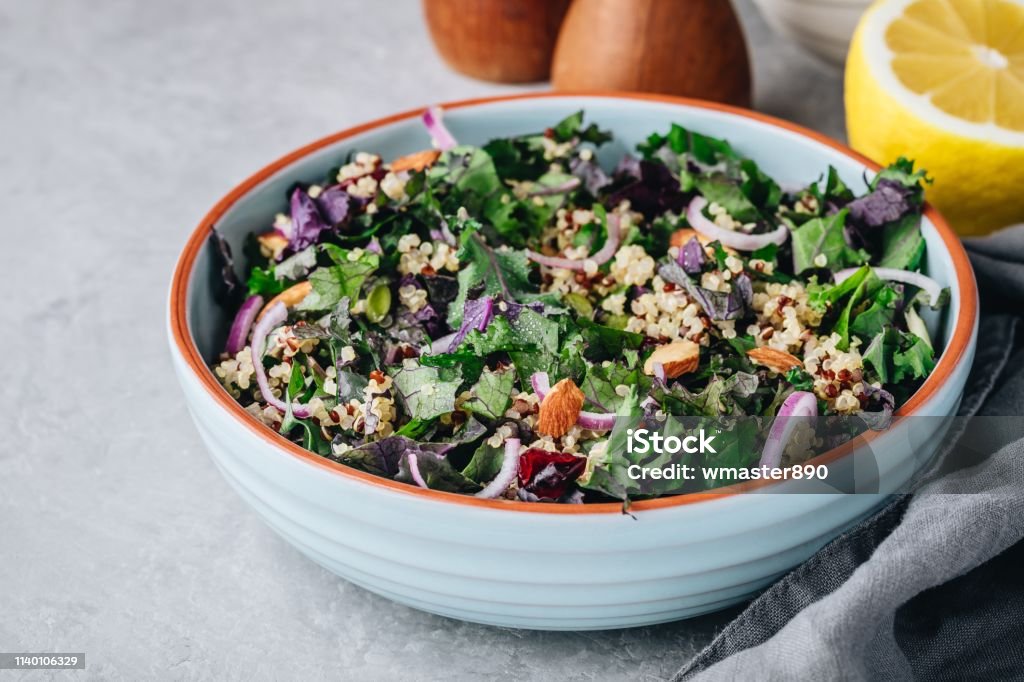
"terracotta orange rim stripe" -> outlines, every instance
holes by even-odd
[[[189,281],[196,257],[208,239],[209,231],[233,205],[260,183],[297,161],[323,148],[373,129],[419,116],[424,108],[418,108],[356,126],[313,142],[275,161],[236,186],[210,210],[190,236],[176,266],[171,285],[169,315],[175,345],[194,375],[216,403],[253,433],[284,452],[335,474],[400,493],[451,504],[458,504],[494,510],[562,514],[622,514],[621,503],[606,503],[583,505],[543,504],[503,500],[485,500],[458,494],[423,489],[353,469],[310,452],[254,419],[225,391],[204,362],[190,332],[187,316],[187,297]],[[960,309],[953,333],[933,371],[920,388],[896,414],[901,417],[910,416],[938,393],[967,352],[978,314],[977,287],[967,255],[959,239],[939,213],[927,203],[923,212],[935,227],[952,258],[960,294]],[[536,93],[469,99],[441,104],[444,109],[457,109],[509,101],[557,98],[587,97],[656,102],[717,111],[751,119],[796,133],[833,149],[875,171],[881,166],[822,134],[771,116],[732,106],[685,98],[651,94],[599,92]],[[630,504],[630,511],[658,509],[698,503],[750,491],[775,482],[758,481],[724,487],[713,491],[639,501]],[[856,440],[808,461],[815,464],[831,462],[853,450]]]

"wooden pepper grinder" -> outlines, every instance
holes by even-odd
[[[693,97],[746,106],[751,103],[751,77],[745,38],[731,3],[724,0],[574,0],[562,24],[552,63],[552,83],[556,90],[617,90],[661,93]]]
[[[549,76],[552,52],[562,20],[571,0],[423,0],[424,15],[434,44],[444,61],[454,70],[473,77],[494,82],[513,83],[546,81]]]

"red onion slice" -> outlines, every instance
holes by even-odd
[[[429,488],[422,476],[418,466],[418,459],[416,454],[410,451],[407,455],[407,460],[411,476],[416,484],[420,487],[428,490]]]
[[[545,397],[550,390],[550,385],[549,378],[546,372],[536,372],[531,377],[531,384],[540,401],[543,401]]]
[[[726,246],[742,251],[754,251],[770,244],[783,245],[789,236],[789,230],[784,226],[779,226],[775,231],[759,234],[747,234],[725,229],[717,225],[701,213],[708,203],[704,197],[696,196],[688,205],[686,213],[688,222],[693,229],[711,240],[716,240]]]
[[[442,151],[446,151],[458,145],[454,137],[446,127],[443,122],[443,112],[441,108],[435,106],[427,109],[422,116],[422,120],[436,147]]]
[[[225,347],[226,353],[233,356],[244,348],[257,314],[263,305],[263,296],[253,295],[246,299],[238,311],[230,328]]]
[[[654,375],[662,384],[666,384],[666,375],[663,363],[655,362],[653,365],[653,369]]]
[[[614,413],[606,414],[602,414],[591,412],[581,411],[576,424],[586,429],[594,431],[605,431],[614,429],[616,416]]]
[[[287,320],[287,308],[284,303],[278,302],[269,307],[254,327],[251,350],[253,363],[258,385],[265,401],[279,410],[283,413],[287,412],[288,404],[273,395],[262,360],[267,338],[271,331]],[[311,412],[308,406],[293,402],[292,413],[296,418],[306,418],[310,416]]]
[[[612,430],[615,425],[616,413],[600,413],[581,411],[577,419],[577,424],[586,429],[596,431]],[[531,377],[531,384],[541,403],[551,390],[548,374],[544,372],[536,372]]]
[[[482,490],[474,495],[479,498],[493,499],[499,497],[509,486],[518,475],[520,440],[516,438],[507,438],[504,444],[504,456],[500,470],[493,480]]]
[[[546,256],[530,250],[525,251],[530,260],[549,267],[567,269],[577,271],[585,271],[585,265],[589,259],[597,265],[602,265],[612,258],[617,250],[621,239],[619,217],[610,213],[607,218],[607,228],[608,234],[604,245],[598,252],[586,259],[572,259]]]
[[[797,391],[788,397],[780,407],[767,437],[759,463],[760,467],[775,469],[780,467],[783,453],[786,445],[798,423],[800,418],[811,418],[816,417],[818,413],[817,400],[814,394],[806,391]]]
[[[872,266],[872,270],[879,278],[890,281],[895,281],[913,285],[925,291],[930,299],[929,304],[934,307],[938,304],[942,291],[941,285],[929,277],[921,273],[905,270]],[[834,273],[834,278],[837,284],[842,282],[856,272],[860,268],[847,268]]]

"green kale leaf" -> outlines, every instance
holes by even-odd
[[[916,270],[921,263],[925,252],[925,243],[920,230],[920,214],[915,212],[905,216],[895,223],[885,226],[882,238],[882,255],[877,266],[906,270]]]
[[[261,295],[268,299],[284,291],[290,284],[282,279],[278,279],[275,274],[275,269],[273,265],[269,265],[268,267],[264,268],[257,266],[251,270],[247,283],[249,296],[256,295]]]
[[[579,329],[586,344],[585,356],[589,361],[596,362],[607,359],[614,360],[620,359],[624,350],[639,350],[644,342],[644,335],[605,326],[584,318],[578,318],[575,322]]]
[[[869,255],[862,250],[855,250],[849,247],[844,239],[843,230],[848,210],[844,209],[833,215],[812,219],[792,231],[793,271],[798,274],[809,269],[820,267],[815,261],[820,254],[825,256],[825,267],[837,270],[846,267],[860,265],[868,261]]]
[[[715,434],[715,453],[705,453],[702,461],[700,482],[703,489],[710,489],[734,483],[734,480],[708,477],[702,476],[705,468],[717,470],[747,468],[757,463],[760,453],[756,445],[759,438],[759,424],[755,419],[742,419],[729,420],[724,424],[717,420],[713,421]]]
[[[551,130],[555,141],[561,143],[567,142],[575,138],[582,142],[588,142],[596,145],[600,145],[611,140],[613,136],[609,131],[599,129],[597,125],[593,123],[583,129],[584,111],[580,110],[568,116],[554,125]]]
[[[848,295],[853,293],[857,288],[871,273],[870,267],[865,265],[841,282],[837,284],[828,283],[820,284],[813,280],[807,287],[809,303],[812,307],[821,312],[826,312],[829,308],[834,306]]]
[[[457,329],[461,324],[465,304],[471,291],[478,292],[476,296],[500,296],[507,301],[520,301],[534,294],[534,288],[529,281],[529,262],[524,252],[507,249],[495,249],[488,246],[477,229],[467,228],[462,234],[458,258],[464,265],[458,273],[459,293],[449,308],[448,321],[451,328]]]
[[[514,371],[500,371],[496,372],[485,370],[471,390],[471,397],[461,404],[462,409],[488,420],[496,420],[503,416],[510,402],[512,389],[516,378]]]
[[[934,352],[926,340],[914,334],[900,331],[890,326],[878,333],[862,354],[865,365],[870,366],[875,372],[883,384],[898,384],[906,380],[919,380],[928,376],[935,366]]]
[[[443,379],[438,368],[419,365],[413,368],[401,367],[392,373],[393,384],[408,416],[413,419],[428,419],[452,412],[455,408],[455,399],[462,382],[461,376],[451,379]]]
[[[309,280],[312,286],[311,292],[295,309],[306,311],[333,310],[344,297],[356,301],[365,280],[376,271],[380,263],[380,258],[378,254],[366,251],[349,251],[328,243],[324,248],[335,264],[319,267],[311,273]]]
[[[854,199],[854,194],[839,177],[838,172],[831,164],[822,189],[820,181],[812,184],[806,191],[816,200],[819,216],[823,213],[830,202],[839,205],[844,205]]]
[[[460,367],[464,382],[473,383],[479,378],[485,365],[485,358],[464,344],[455,352],[432,355],[425,355],[420,357],[420,364],[427,366],[441,368],[449,368]],[[474,330],[473,334],[480,334]]]
[[[755,222],[761,218],[761,214],[757,206],[745,193],[742,186],[723,173],[718,172],[700,176],[695,179],[697,188],[707,201],[719,204],[727,211],[732,218],[742,223]]]
[[[846,303],[833,327],[833,332],[841,336],[837,346],[840,350],[847,350],[849,346],[849,328],[851,321],[857,314],[858,306],[869,299],[882,285],[881,281],[869,267],[868,274],[861,278],[856,288]]]
[[[663,135],[656,133],[649,136],[647,141],[636,146],[645,159],[655,159],[657,151],[666,146],[673,152],[678,155],[688,154],[696,161],[707,166],[714,165],[723,160],[737,160],[738,156],[727,141],[691,131],[677,124],[672,124],[667,134]]]
[[[931,184],[932,180],[924,169],[914,170],[914,161],[901,157],[878,173],[870,184],[873,191],[882,180],[893,180],[916,192],[915,196],[919,198],[923,192],[922,183]]]
[[[619,386],[635,387],[638,394],[647,395],[652,384],[652,379],[643,373],[638,366],[628,367],[618,363],[613,363],[608,366],[597,364],[588,367],[585,378],[580,385],[587,402],[601,412],[617,412],[622,408],[628,393],[620,394]]]
[[[900,349],[893,354],[894,381],[899,382],[906,378],[913,379],[923,379],[934,369],[935,363],[932,349],[925,339],[913,334],[901,333],[900,338]]]
[[[504,446],[492,446],[485,440],[478,447],[462,472],[465,477],[481,485],[485,485],[495,478],[499,472],[504,459]]]
[[[872,339],[887,326],[892,325],[897,311],[897,306],[902,297],[896,289],[885,284],[874,293],[869,307],[855,316],[852,323],[849,327],[850,332],[866,339]]]
[[[536,339],[526,338],[520,335],[510,323],[507,318],[498,316],[492,319],[485,331],[472,330],[466,336],[459,350],[469,350],[481,357],[485,357],[493,353],[502,352],[510,353],[520,351],[533,353],[538,351]]]
[[[551,165],[544,157],[544,148],[539,136],[520,138],[497,138],[486,144],[482,149],[491,157],[498,175],[503,178],[522,181],[539,179]]]

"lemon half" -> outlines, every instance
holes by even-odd
[[[862,17],[852,41],[846,67],[845,94],[848,135],[852,147],[880,163],[887,164],[902,156],[915,159],[936,180],[926,188],[926,198],[937,206],[960,234],[981,234],[1015,222],[1024,222],[1024,0],[878,0]]]

